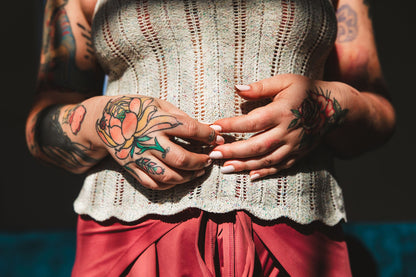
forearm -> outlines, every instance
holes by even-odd
[[[333,96],[337,98],[343,109],[349,109],[344,120],[338,127],[328,132],[324,139],[325,143],[333,150],[336,155],[342,158],[350,158],[374,149],[384,144],[390,138],[394,131],[395,127],[395,112],[391,102],[381,95],[371,92],[360,92],[350,86],[343,83],[330,82],[336,89],[333,90]]]
[[[40,101],[34,108],[30,114],[27,123],[26,129],[28,146],[32,154],[36,157],[44,161],[58,166],[75,173],[80,173],[84,172],[93,166],[106,156],[107,152],[104,148],[100,146],[100,141],[95,131],[95,123],[98,110],[105,105],[102,96],[88,99],[77,104],[67,104],[53,103],[46,101]]]

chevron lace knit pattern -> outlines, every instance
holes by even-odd
[[[93,38],[97,56],[109,79],[106,95],[137,94],[159,98],[170,102],[197,120],[208,123],[221,118],[239,115],[260,105],[264,105],[264,101],[246,103],[235,94],[234,84],[246,84],[278,74],[293,73],[318,79],[322,78],[325,61],[333,45],[336,34],[336,20],[334,10],[329,0],[118,0],[98,0],[93,25]],[[126,221],[133,221],[149,214],[171,215],[189,208],[196,208],[215,213],[223,213],[235,210],[245,210],[261,219],[270,220],[285,216],[303,224],[318,220],[333,226],[345,217],[342,193],[332,173],[332,156],[325,148],[320,148],[294,167],[275,176],[251,183],[247,172],[239,174],[221,174],[219,162],[215,162],[206,175],[193,182],[177,186],[166,191],[156,191],[144,188],[117,164],[110,159],[102,163],[86,179],[83,187],[74,204],[77,213],[89,215],[97,220],[104,220],[113,217]],[[247,139],[249,135],[234,134],[236,139]]]

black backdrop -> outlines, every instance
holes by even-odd
[[[83,176],[72,175],[61,170],[44,165],[32,158],[26,148],[24,136],[24,123],[32,100],[39,48],[39,28],[40,0],[28,0],[24,1],[6,1],[2,3],[1,30],[1,61],[0,65],[1,91],[1,140],[0,151],[2,158],[0,181],[0,230],[19,230],[75,228],[76,216],[72,209],[72,204],[81,186]],[[386,78],[392,93],[398,116],[398,125],[396,134],[384,147],[353,160],[345,161],[336,161],[339,180],[344,192],[349,221],[353,222],[362,221],[416,221],[416,175],[415,160],[416,153],[415,110],[416,92],[414,88],[415,74],[415,29],[414,10],[408,7],[410,1],[398,0],[393,2],[386,0],[377,0],[372,2],[372,12],[380,56]]]

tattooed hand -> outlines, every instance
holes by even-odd
[[[178,184],[187,182],[204,174],[205,168],[211,164],[211,159],[205,154],[194,153],[186,150],[171,140],[172,137],[191,138],[209,144],[221,143],[223,139],[212,129],[207,125],[198,122],[165,101],[147,97],[122,96],[117,98],[111,98],[104,107],[101,118],[97,120],[95,128],[98,135],[111,155],[144,186],[153,189],[166,189]]]
[[[250,175],[252,180],[276,173],[280,170],[289,168],[298,160],[312,150],[329,130],[341,124],[348,111],[342,108],[338,101],[332,92],[333,83],[317,81],[298,75],[288,74],[277,76],[254,83],[249,86],[243,85],[236,86],[241,96],[249,100],[264,98],[272,98],[272,103],[256,109],[245,115],[237,117],[218,120],[214,123],[223,132],[259,132],[247,140],[235,142],[218,146],[210,154],[211,158],[228,159],[224,164],[222,172],[227,173],[250,170]]]

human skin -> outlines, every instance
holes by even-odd
[[[386,89],[377,53],[367,1],[357,0],[341,0],[333,4],[337,7],[338,35],[335,46],[326,66],[326,80],[312,80],[308,78],[289,74],[276,76],[251,84],[237,84],[237,91],[241,97],[250,100],[265,98],[271,99],[271,103],[242,116],[218,120],[214,123],[221,132],[257,132],[258,134],[247,140],[217,146],[211,154],[212,158],[225,160],[222,170],[225,174],[248,170],[252,180],[267,176],[289,168],[320,144],[325,144],[340,158],[351,158],[380,146],[388,140],[395,128],[395,112]],[[321,95],[316,104],[321,111],[312,131],[310,125],[301,123],[311,116],[310,111],[302,114],[302,107],[310,101],[311,91]],[[336,100],[338,109],[328,114],[328,107],[333,108]]]
[[[194,153],[187,150],[172,141],[172,137],[191,139],[210,145],[224,142],[222,137],[206,124],[199,123],[166,101],[139,95],[99,96],[101,89],[103,75],[95,60],[90,37],[90,18],[94,5],[92,1],[64,0],[51,0],[46,3],[44,35],[38,81],[38,90],[34,104],[27,121],[26,132],[28,145],[32,154],[42,160],[76,173],[82,173],[88,170],[109,155],[144,186],[153,189],[167,189],[177,184],[188,182],[204,174],[206,168],[212,161],[207,154]]]
[[[368,9],[361,0],[342,0],[334,5],[344,12],[338,16],[339,24],[344,24],[347,31],[340,34],[327,67],[327,81],[310,79],[296,75],[280,75],[251,84],[239,84],[237,91],[241,97],[248,99],[271,98],[273,102],[244,116],[220,120],[214,123],[214,130],[207,125],[198,122],[165,101],[138,95],[110,96],[99,96],[103,75],[96,61],[91,47],[90,26],[95,1],[85,0],[49,0],[46,5],[44,39],[38,81],[38,93],[27,121],[27,140],[29,148],[35,157],[77,173],[87,171],[109,154],[143,185],[152,189],[165,189],[194,179],[203,174],[205,168],[211,164],[212,159],[225,159],[223,173],[229,173],[249,169],[252,179],[260,178],[290,167],[318,145],[324,143],[341,156],[354,156],[383,143],[391,134],[394,127],[394,110],[381,84],[382,76],[372,33],[371,22],[368,16]],[[218,145],[210,155],[188,152],[169,139],[173,136],[194,139],[210,145]],[[222,145],[223,139],[218,133],[219,128],[224,132],[259,132],[259,134],[245,141]],[[305,120],[311,117],[311,113],[305,113],[305,108],[311,103],[319,112],[315,122]],[[357,23],[344,19],[355,16]]]

